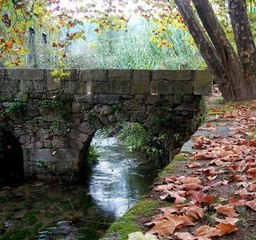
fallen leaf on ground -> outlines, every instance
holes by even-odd
[[[194,240],[197,238],[188,232],[176,232],[174,236],[179,238],[181,240]]]
[[[204,226],[200,226],[195,232],[194,235],[197,237],[203,237],[201,236],[209,238],[219,236],[221,233],[219,229],[215,227],[213,227],[206,225],[202,225]]]
[[[235,210],[234,205],[219,205],[215,207],[216,211],[219,213],[224,215],[228,217],[237,217],[238,215]]]
[[[248,201],[244,204],[249,207],[255,211],[256,211],[256,199],[250,201]]]
[[[234,224],[226,223],[220,223],[215,226],[220,230],[220,235],[218,236],[223,236],[223,235],[231,233],[237,230],[238,229]]]

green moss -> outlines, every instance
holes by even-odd
[[[82,228],[78,230],[78,239],[86,239],[95,240],[99,239],[99,234],[94,230],[96,229],[90,229],[92,228],[84,227],[86,228]]]
[[[175,155],[173,160],[171,161],[186,161],[187,159],[187,157],[183,155],[179,154],[178,154],[176,155]]]
[[[17,240],[30,239],[31,236],[32,238],[32,232],[28,229],[24,229],[26,230],[20,230],[10,231],[4,235],[1,239],[2,240]]]
[[[120,220],[113,223],[110,227],[107,232],[110,233],[118,233],[120,238],[120,240],[126,240],[129,233],[138,231],[142,231],[142,230],[136,223],[136,222],[139,218],[151,216],[158,207],[159,206],[159,202],[154,200],[150,200],[145,198],[143,199],[142,199],[124,215]]]
[[[36,215],[38,214],[34,211],[30,211],[26,213],[24,217],[24,220],[29,224],[27,225],[32,225],[36,223],[37,222],[37,218]]]
[[[178,164],[181,164],[177,161],[173,161],[165,167],[158,175],[157,179],[160,179],[169,175],[174,172],[177,167]]]

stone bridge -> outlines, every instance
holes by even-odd
[[[180,71],[158,70],[154,71],[142,70],[70,70],[70,75],[58,81],[52,77],[51,70],[39,69],[0,69],[0,107],[1,115],[0,119],[2,139],[0,146],[0,154],[5,155],[0,160],[0,175],[19,177],[23,176],[41,179],[49,179],[62,178],[71,180],[76,178],[86,170],[86,157],[89,145],[96,131],[110,124],[120,121],[140,122],[155,134],[166,132],[166,148],[170,151],[172,138],[182,131],[188,133],[195,130],[200,117],[200,104],[201,96],[206,94],[211,86],[211,75],[206,71]],[[14,160],[12,153],[16,152]]]

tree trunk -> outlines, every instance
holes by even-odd
[[[225,77],[225,70],[221,63],[221,61],[217,54],[215,49],[208,37],[205,33],[202,27],[198,21],[190,5],[189,0],[175,0],[175,2],[181,15],[191,34],[194,40],[211,72],[217,82],[222,93],[226,100],[231,93],[228,87],[226,87],[228,83],[227,79]]]
[[[193,11],[189,0],[174,0],[182,16],[184,21],[193,37],[202,55],[213,75],[225,100],[236,100],[249,99],[253,97],[252,91],[248,87],[248,82],[244,81],[244,72],[240,61],[233,48],[226,38],[224,31],[219,23],[215,14],[208,0],[192,0],[204,27],[202,27]],[[204,31],[205,28],[208,36]]]
[[[245,80],[247,84],[248,88],[250,88],[252,92],[252,96],[256,97],[256,49],[251,30],[249,21],[248,19],[246,2],[241,0],[229,0],[228,3],[229,9],[229,13],[235,38],[238,53],[242,66],[243,70],[245,74]]]

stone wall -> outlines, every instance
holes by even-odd
[[[207,71],[178,71],[116,70],[70,70],[70,76],[57,82],[51,75],[51,70],[29,69],[14,69],[10,70],[0,69],[0,105],[1,117],[0,122],[6,126],[18,140],[22,147],[23,153],[25,175],[41,179],[64,178],[72,180],[77,177],[78,172],[86,167],[86,152],[93,136],[97,130],[117,121],[128,121],[141,123],[157,134],[163,131],[169,134],[167,142],[182,129],[189,128],[192,132],[197,124],[200,113],[199,105],[201,98],[208,91],[211,84],[211,77]]]

